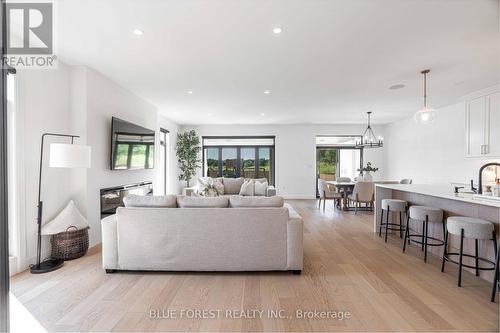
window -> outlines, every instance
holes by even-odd
[[[160,165],[160,169],[161,175],[160,175],[162,187],[162,191],[158,193],[167,194],[168,190],[168,158],[169,136],[169,131],[160,127]]]
[[[233,178],[237,177],[252,178],[266,178],[270,184],[274,184],[274,161],[275,137],[203,137],[203,175],[211,177],[224,177]]]

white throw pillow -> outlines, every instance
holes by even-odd
[[[42,228],[41,235],[50,235],[59,233],[67,231],[68,227],[75,226],[78,230],[87,228],[89,225],[86,219],[80,212],[72,200],[71,199],[64,209],[52,220],[45,224]]]
[[[239,195],[244,196],[253,196],[255,191],[254,181],[252,180],[246,180],[248,181],[244,181],[242,185],[240,190]]]
[[[166,208],[176,208],[176,196],[174,195],[159,196],[147,195],[140,195],[128,194],[123,200],[125,207],[143,207]]]
[[[263,182],[255,181],[254,186],[255,184],[255,189],[254,191],[256,196],[266,196],[267,194],[268,183],[267,182]]]

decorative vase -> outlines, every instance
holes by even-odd
[[[373,178],[370,172],[369,171],[365,171],[363,175],[363,181],[368,182],[372,182],[373,180]]]

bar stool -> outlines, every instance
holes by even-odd
[[[402,214],[407,212],[407,202],[403,200],[395,199],[383,199],[381,202],[381,215],[379,227],[379,237],[381,237],[382,228],[385,227],[385,242],[387,242],[387,238],[388,230],[399,231],[400,235],[400,238],[402,238],[402,234],[405,229],[403,225],[402,218]],[[390,212],[399,212],[399,224],[393,223],[389,223]],[[383,222],[384,212],[386,210],[386,219],[385,223]]]
[[[479,276],[479,270],[495,270],[495,263],[492,261],[478,256],[478,240],[493,240],[495,257],[497,253],[497,248],[496,235],[494,229],[493,223],[485,220],[467,217],[458,217],[456,216],[447,218],[447,231],[445,235],[445,242],[442,260],[442,266],[441,271],[444,272],[445,262],[448,261],[459,265],[458,278],[458,287],[461,287],[462,267],[465,267],[475,269],[476,276]],[[447,249],[449,233],[460,236],[460,252],[448,252]],[[464,238],[475,239],[475,255],[465,254],[463,252],[463,246]],[[475,258],[475,266],[468,265],[463,263],[463,257]],[[485,262],[491,265],[491,267],[479,267],[479,261]],[[459,260],[458,262],[448,257],[451,255],[459,256]]]
[[[443,226],[443,236],[445,232],[445,225],[443,217],[443,210],[438,208],[423,206],[411,206],[409,209],[409,213],[407,217],[407,222],[405,235],[403,247],[403,252],[405,252],[406,244],[406,240],[410,244],[410,240],[418,244],[421,244],[422,251],[424,251],[424,263],[427,259],[427,246],[444,246],[444,241],[437,238],[428,236],[428,223],[441,223]],[[410,234],[410,219],[421,221],[423,222],[422,231],[422,235],[416,234]],[[433,241],[433,243],[428,242],[429,239]],[[412,239],[414,238],[421,239],[419,240]]]
[[[499,270],[500,270],[499,264],[500,260],[500,251],[498,251],[498,244],[497,247],[497,251],[496,258],[495,271],[493,283],[492,285],[491,302],[495,302],[495,299],[497,287],[500,283],[500,274]]]

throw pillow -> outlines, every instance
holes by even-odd
[[[224,193],[224,186],[222,183],[222,179],[220,178],[202,177],[198,179],[197,184],[195,188],[195,193],[205,196],[212,196],[223,195]],[[216,190],[217,194],[214,193],[214,190]]]
[[[267,182],[263,182],[255,181],[255,195],[258,196],[266,196],[267,194],[268,183]]]
[[[70,226],[75,226],[78,230],[87,228],[89,225],[86,219],[80,212],[72,200],[71,199],[66,206],[54,219],[50,221],[42,227],[41,235],[49,235],[56,234],[61,232],[65,232]]]
[[[147,195],[140,195],[128,194],[123,200],[125,207],[141,207],[164,208],[176,208],[176,196],[174,195],[159,196]]]
[[[240,177],[241,178],[228,178],[224,177],[223,179],[224,189],[224,193],[227,194],[239,194],[242,185],[244,181],[244,178]]]
[[[255,191],[254,181],[252,180],[247,180],[249,181],[244,181],[244,182],[241,186],[241,188],[239,194],[239,195],[244,196],[253,196]]]

